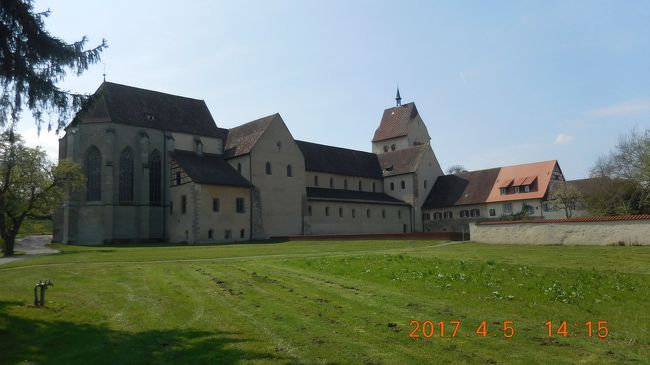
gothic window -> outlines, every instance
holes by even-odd
[[[130,147],[126,147],[122,152],[120,156],[119,167],[119,200],[122,202],[133,202],[133,175],[134,171],[133,160],[133,153]]]
[[[101,155],[99,151],[95,146],[91,146],[88,150],[86,156],[86,171],[85,171],[87,179],[87,201],[97,201],[101,200]]]
[[[162,169],[160,153],[156,150],[150,154],[149,159],[149,186],[150,204],[161,204],[162,200],[162,189],[161,185],[162,177]]]
[[[267,175],[271,175],[272,173],[271,167],[271,163],[270,162],[266,162],[266,173]]]

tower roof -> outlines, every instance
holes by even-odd
[[[408,123],[418,116],[418,112],[415,104],[413,102],[387,109],[384,112],[379,126],[375,132],[372,142],[376,142],[397,137],[406,136],[408,132]]]

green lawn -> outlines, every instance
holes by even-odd
[[[354,241],[350,242],[297,242],[208,246],[169,246],[161,245],[84,247],[55,245],[63,254],[17,261],[0,266],[0,363],[99,364],[287,363],[296,364],[414,364],[442,363],[499,364],[650,363],[650,247],[509,246],[410,241]],[[445,322],[444,338],[436,325],[432,338],[410,338],[411,320]],[[33,285],[40,279],[50,279],[55,285],[47,291],[47,308],[31,308]],[[607,321],[608,336],[602,340],[597,337],[597,321]],[[512,321],[515,332],[511,339],[503,337],[503,321]],[[562,320],[568,321],[567,338],[555,333]],[[593,321],[594,337],[587,337],[586,321]],[[487,336],[477,335],[476,329],[485,320]],[[554,336],[548,338],[546,321],[553,321]],[[456,337],[452,337],[454,319],[461,322]]]

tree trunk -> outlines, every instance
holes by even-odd
[[[12,237],[3,241],[5,241],[4,246],[4,257],[10,257],[14,255],[15,237],[15,236]]]

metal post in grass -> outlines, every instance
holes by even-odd
[[[53,286],[53,285],[50,280],[46,281],[40,281],[35,285],[34,290],[34,306],[39,307],[44,307],[45,303],[45,292],[48,286]],[[38,294],[38,290],[40,287],[40,298],[39,300]]]

